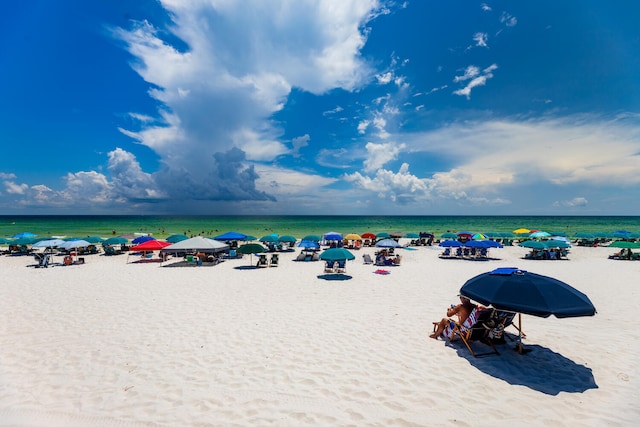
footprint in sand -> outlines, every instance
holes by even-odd
[[[629,381],[629,376],[627,374],[623,373],[618,373],[617,377],[621,380],[624,381]]]

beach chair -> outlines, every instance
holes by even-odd
[[[369,254],[363,254],[363,260],[364,264],[373,264],[373,260]]]
[[[346,261],[344,260],[342,261],[338,261],[334,264],[336,273],[346,273]]]
[[[50,254],[38,253],[33,253],[34,257],[37,263],[35,266],[37,268],[47,268],[50,263]]]
[[[499,355],[498,351],[488,336],[490,330],[485,326],[485,322],[493,317],[493,309],[482,309],[474,308],[466,320],[461,324],[452,319],[443,333],[448,338],[450,342],[455,340],[457,336],[461,339],[474,358],[495,354]],[[492,351],[483,353],[476,353],[471,344],[474,341],[479,341],[490,347]],[[437,327],[438,322],[434,322],[434,333]]]
[[[256,267],[268,267],[268,260],[265,254],[260,254],[257,262]]]
[[[303,251],[301,251],[298,256],[297,256],[295,260],[298,261],[305,261],[307,256],[305,252]]]
[[[277,267],[279,259],[278,254],[272,254],[269,265],[271,267]]]
[[[439,256],[441,258],[450,258],[451,256],[451,250],[450,248],[446,248]]]
[[[314,252],[311,258],[311,261],[318,261],[320,260],[319,255],[319,253],[315,252]]]
[[[334,262],[332,261],[326,261],[324,271],[326,273],[334,273],[335,271],[334,266]]]

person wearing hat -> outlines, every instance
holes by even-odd
[[[450,317],[456,315],[458,316],[458,324],[462,325],[467,319],[476,307],[469,299],[461,295],[459,295],[461,303],[457,305],[453,305],[447,309],[446,313],[447,317],[442,319],[437,325],[434,332],[430,336],[430,338],[437,339],[446,329],[450,322]]]

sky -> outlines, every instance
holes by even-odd
[[[637,26],[640,2],[582,0],[522,2],[505,1],[265,0],[38,0],[6,4],[0,18],[0,214],[109,214],[486,215],[640,215],[640,31]]]

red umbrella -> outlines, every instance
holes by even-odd
[[[163,248],[171,245],[171,243],[155,240],[150,240],[130,248],[131,251],[150,251],[159,250]]]
[[[376,237],[376,235],[372,233],[365,233],[360,236],[364,239],[375,239]]]

